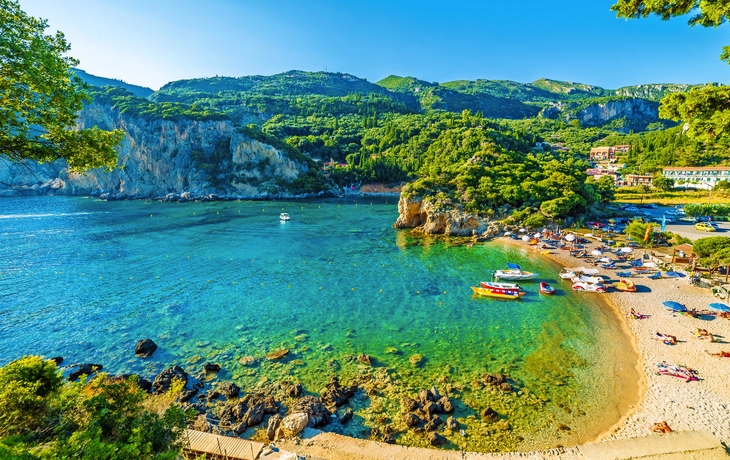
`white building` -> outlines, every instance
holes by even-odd
[[[712,189],[718,182],[730,180],[730,167],[722,166],[715,166],[713,167],[675,167],[664,168],[663,172],[663,176],[674,180],[676,186],[701,189]]]

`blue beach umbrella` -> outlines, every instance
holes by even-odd
[[[685,312],[687,311],[686,307],[682,304],[678,302],[674,301],[665,301],[661,303],[670,310],[677,312]]]
[[[668,277],[673,278],[682,278],[687,276],[685,274],[674,271],[668,271],[664,274]]]
[[[730,307],[724,304],[720,303],[711,303],[707,306],[711,309],[714,310],[721,312],[730,312]]]

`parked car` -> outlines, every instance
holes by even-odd
[[[624,211],[628,212],[632,212],[633,213],[638,212],[638,208],[635,206],[629,206],[625,208],[624,207]]]
[[[715,232],[716,228],[711,224],[707,222],[699,222],[694,225],[695,229],[707,232]]]
[[[664,218],[666,222],[676,222],[676,220],[675,216],[667,215],[666,214],[663,216],[663,220]],[[662,220],[661,218],[660,221]]]
[[[712,219],[708,216],[699,216],[697,217],[696,218],[697,222],[710,222],[711,220]]]
[[[606,292],[606,287],[600,284],[589,283],[584,281],[578,281],[573,284],[571,288],[575,291],[593,292],[604,293]]]
[[[697,222],[697,218],[690,216],[683,216],[679,218],[680,221],[687,222],[695,223]]]
[[[680,213],[678,210],[674,209],[669,209],[665,211],[664,214],[669,215],[676,216],[680,214]]]
[[[644,205],[648,208],[653,209],[657,209],[658,206],[655,204],[651,203],[646,205]]]

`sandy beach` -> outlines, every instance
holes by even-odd
[[[640,402],[623,408],[626,414],[616,425],[597,438],[595,442],[642,437],[652,434],[651,427],[656,423],[665,422],[674,432],[702,430],[709,431],[726,444],[730,443],[730,358],[718,358],[707,354],[730,350],[730,320],[704,314],[697,318],[669,311],[662,305],[662,301],[673,300],[681,303],[690,309],[707,310],[708,304],[717,300],[708,290],[689,285],[687,278],[677,279],[669,278],[649,279],[646,274],[632,277],[637,287],[637,292],[582,293],[586,296],[602,296],[618,317],[619,322],[628,332],[639,356],[638,365],[642,382],[625,382],[629,388],[640,393],[632,400]],[[455,459],[464,457],[458,452],[390,446],[375,442],[347,438],[333,434],[312,432],[300,442],[285,441],[280,444],[282,448],[310,458],[341,458],[367,459],[384,458],[418,459],[423,458]],[[561,448],[538,452],[475,454],[468,454],[467,458],[480,459],[537,458],[549,460],[586,459],[576,446]],[[515,244],[534,252],[536,257],[549,257],[562,266],[571,267],[593,267],[589,262],[570,256],[569,251],[554,250],[547,255],[518,241],[499,239],[506,244]],[[688,382],[676,377],[657,374],[656,364],[663,361],[672,364],[682,364],[696,371],[698,380]],[[677,345],[667,345],[651,337],[655,331],[677,337]],[[707,329],[715,338],[714,342],[699,339],[694,336],[695,328]],[[612,282],[619,280],[614,270],[599,269],[601,275]],[[643,319],[632,319],[627,316],[632,308],[647,317]],[[570,281],[561,281],[561,288],[569,289]],[[634,257],[640,257],[646,250],[637,249]],[[591,243],[586,246],[589,252],[599,244]]]
[[[645,379],[641,404],[604,439],[630,438],[649,434],[651,425],[664,421],[675,431],[708,430],[726,443],[730,441],[730,358],[718,358],[706,354],[730,350],[730,320],[707,315],[698,318],[671,312],[662,305],[662,301],[671,300],[679,302],[691,309],[706,310],[709,303],[718,301],[709,290],[688,285],[687,278],[678,279],[666,278],[654,280],[642,275],[631,279],[637,284],[637,293],[612,291],[606,294],[586,293],[582,295],[603,295],[621,314],[635,338]],[[697,371],[698,381],[687,382],[679,378],[656,374],[656,364],[663,361],[683,364]],[[570,256],[568,251],[552,251],[548,256],[568,267],[589,266],[581,260]],[[654,331],[675,336],[679,342],[675,345],[667,345],[651,337]],[[705,329],[715,337],[715,342],[697,339],[694,334],[695,328]],[[632,308],[648,317],[644,319],[631,319],[627,317]],[[615,270],[600,270],[600,274],[616,282]],[[639,257],[645,250],[638,249],[635,254]]]

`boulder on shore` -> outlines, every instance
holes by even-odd
[[[223,382],[218,387],[219,392],[229,399],[234,398],[239,396],[240,392],[240,388],[235,384],[231,382]]]
[[[321,426],[327,424],[330,420],[330,413],[322,403],[320,399],[313,396],[303,396],[291,409],[291,413],[306,413],[308,416],[308,426],[313,427]]]
[[[272,441],[276,439],[276,434],[281,424],[282,418],[279,414],[274,414],[268,419],[267,426],[267,438]]]
[[[104,367],[100,364],[94,364],[84,363],[76,366],[76,369],[71,372],[68,377],[68,381],[74,381],[78,379],[82,375],[90,375],[101,370]]]
[[[135,354],[140,357],[146,358],[152,355],[158,347],[151,339],[147,338],[142,340],[138,341],[135,350]]]
[[[281,421],[276,438],[291,438],[297,436],[309,423],[309,419],[307,414],[303,412],[298,412],[286,416]]]
[[[321,394],[321,401],[327,405],[338,407],[348,403],[350,398],[354,395],[357,389],[357,386],[351,386],[349,387],[341,386],[337,377],[333,376],[330,382]]]
[[[160,393],[165,393],[169,390],[173,380],[180,380],[183,384],[183,388],[187,384],[188,378],[188,374],[179,366],[174,366],[164,370],[154,379],[152,385],[155,393],[162,394]]]

